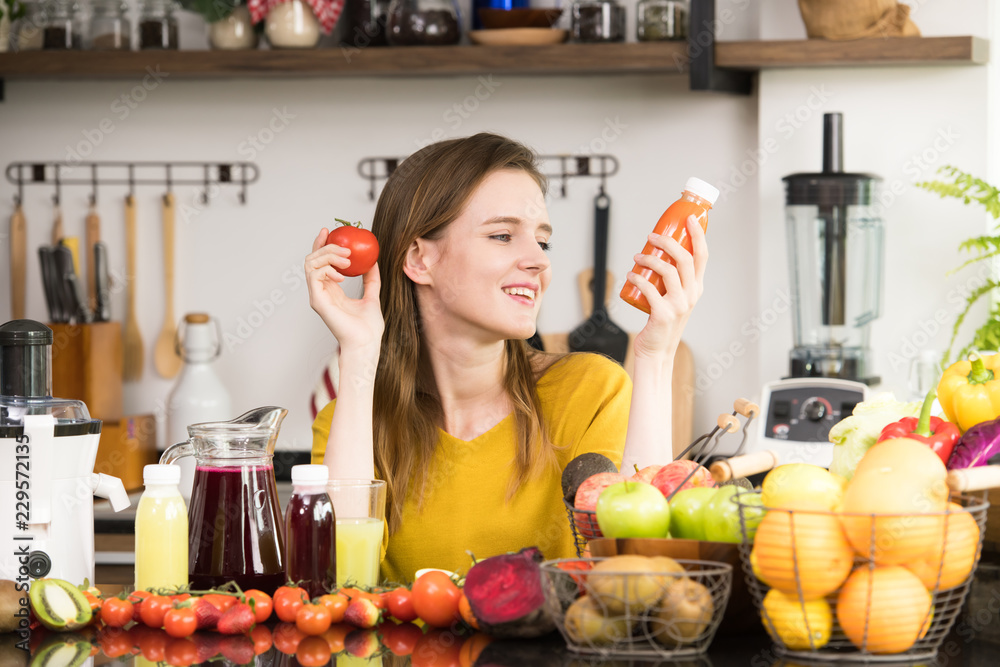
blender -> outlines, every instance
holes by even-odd
[[[866,398],[868,389],[881,381],[873,372],[870,344],[870,324],[879,317],[882,291],[884,243],[883,223],[876,208],[876,195],[881,179],[873,174],[843,172],[842,114],[828,113],[824,115],[823,140],[823,171],[816,173],[797,173],[784,177],[786,200],[785,211],[794,340],[788,378],[765,384],[761,398],[762,418],[759,422],[755,448],[774,450],[781,463],[804,462],[829,467],[834,445],[827,440],[831,427],[852,413],[854,406]]]
[[[76,586],[95,579],[93,495],[109,499],[115,512],[130,506],[127,494],[119,478],[93,473],[100,436],[102,422],[91,418],[84,402],[51,397],[51,362],[52,331],[46,325],[30,320],[13,320],[0,326],[0,472],[0,578],[30,586],[30,580],[45,577],[63,579]]]

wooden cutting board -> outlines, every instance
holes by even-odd
[[[682,340],[675,357],[672,386],[672,442],[674,457],[683,450],[693,439],[694,384],[695,378],[693,356],[688,346]],[[583,317],[588,318],[593,308],[593,295],[591,289],[593,274],[592,269],[586,269],[578,275],[578,281]],[[540,333],[546,352],[568,353],[568,332]],[[629,349],[623,366],[631,377],[634,365],[633,346],[635,333],[629,333]],[[607,285],[614,285],[614,275],[609,271],[607,275]],[[610,302],[611,293],[615,290],[609,289],[605,300],[606,304]]]

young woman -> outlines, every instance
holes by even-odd
[[[311,305],[340,343],[339,397],[320,412],[314,424],[313,460],[330,466],[331,478],[377,478],[387,481],[387,543],[381,576],[388,581],[411,582],[417,569],[434,566],[464,573],[473,564],[467,551],[480,558],[537,545],[548,559],[576,555],[560,485],[561,469],[577,455],[589,451],[604,453],[623,468],[671,460],[670,414],[673,361],[685,323],[702,292],[707,253],[703,232],[693,217],[689,221],[693,255],[669,238],[649,236],[676,264],[637,254],[636,261],[662,275],[668,292],[663,297],[641,276],[627,275],[651,303],[651,316],[635,339],[633,381],[617,363],[597,354],[552,355],[536,351],[524,343],[535,331],[540,302],[552,278],[547,250],[553,230],[544,203],[545,180],[527,147],[499,135],[482,134],[430,145],[406,159],[388,180],[376,207],[372,229],[380,244],[379,263],[363,277],[364,296],[349,299],[340,286],[350,251],[325,242],[328,230],[321,230],[305,263]]]

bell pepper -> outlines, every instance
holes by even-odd
[[[952,452],[961,435],[958,426],[948,421],[930,415],[931,408],[937,393],[932,389],[927,395],[923,403],[919,417],[905,417],[884,427],[876,443],[891,439],[904,438],[926,443],[941,459],[943,463],[947,465]]]
[[[962,432],[981,422],[990,421],[1000,416],[1000,354],[982,357],[973,352],[967,360],[958,361],[945,370],[937,386],[938,397],[943,410],[949,421],[957,424]]]

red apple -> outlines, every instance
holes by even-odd
[[[664,466],[662,465],[650,465],[639,469],[636,465],[636,473],[629,478],[629,481],[638,481],[646,483],[650,483],[655,476]]]
[[[713,487],[715,483],[709,470],[690,460],[682,459],[667,464],[653,477],[651,484],[656,487],[669,499],[671,494],[679,487],[685,489],[699,487]],[[692,472],[696,471],[687,482],[683,482]]]
[[[598,499],[602,491],[610,485],[625,481],[625,477],[619,473],[606,472],[592,475],[585,480],[578,488],[574,501],[574,508],[590,512],[595,512]],[[579,533],[587,540],[602,536],[597,523],[595,514],[574,513],[574,522]]]

